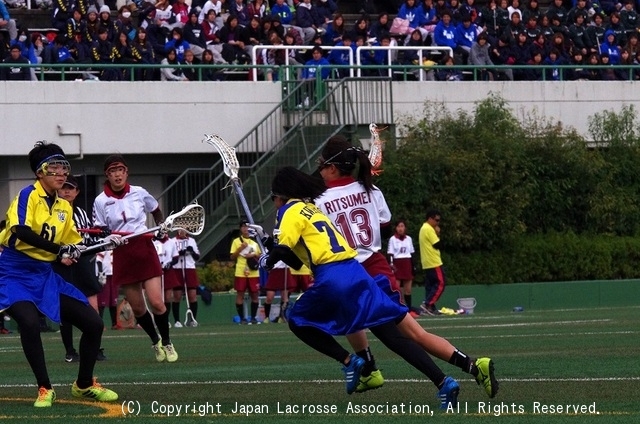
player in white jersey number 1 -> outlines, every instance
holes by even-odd
[[[113,283],[123,288],[125,296],[132,308],[137,322],[150,337],[156,360],[174,362],[179,358],[170,340],[168,314],[164,302],[161,282],[162,268],[151,238],[141,236],[130,239],[129,243],[113,251]],[[147,229],[146,224],[147,214],[151,213],[156,223],[161,223],[164,219],[158,203],[145,189],[128,183],[128,167],[122,155],[111,155],[104,161],[104,172],[107,179],[104,185],[104,191],[95,198],[93,213],[94,226],[108,229],[114,232],[135,232]],[[153,313],[153,319],[146,306],[144,292]],[[165,235],[159,234],[159,239]],[[160,335],[155,330],[156,325]]]

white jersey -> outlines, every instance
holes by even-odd
[[[387,253],[395,259],[411,258],[415,250],[410,236],[407,235],[406,234],[402,240],[395,235],[390,238],[388,245]]]
[[[198,18],[198,24],[202,24],[207,15],[209,10],[214,10],[216,13],[216,17],[221,16],[222,10],[222,2],[214,0],[208,0],[204,5],[201,10]]]
[[[183,269],[183,260],[184,262],[184,269],[196,269],[196,261],[190,252],[186,252],[185,256],[180,256],[179,252],[187,249],[188,246],[192,247],[195,254],[199,255],[200,253],[196,243],[194,239],[189,237],[185,238],[180,238],[176,237],[169,240],[174,246],[173,257],[180,257],[177,263],[173,265],[174,269]]]
[[[111,251],[108,250],[103,252],[99,252],[96,256],[96,276],[99,272],[98,267],[98,263],[102,263],[102,271],[108,276],[113,274],[113,256]]]
[[[376,252],[380,251],[382,247],[382,241],[380,231],[380,225],[389,223],[391,219],[391,213],[382,193],[376,186],[369,194],[362,184],[350,177],[327,183],[329,187],[322,196],[315,200],[316,205],[329,217],[344,236],[350,246],[357,250],[358,254],[356,258],[359,262],[363,262]]]
[[[164,242],[159,241],[154,238],[153,243],[155,248],[158,255],[159,260],[162,267],[165,268],[167,264],[170,264],[175,254],[177,257],[177,252],[175,252],[175,246],[169,238]]]
[[[95,198],[93,209],[93,216],[94,226],[99,227],[106,227],[112,231],[125,232],[136,232],[147,229],[146,222],[148,214],[158,209],[159,205],[155,198],[148,193],[144,188],[137,186],[128,186],[123,196],[115,196],[108,188]]]

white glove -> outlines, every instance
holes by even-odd
[[[98,281],[101,286],[103,286],[105,285],[107,281],[107,277],[105,272],[99,272],[97,276]]]
[[[104,241],[109,243],[110,244],[105,247],[105,250],[112,250],[120,246],[128,243],[128,239],[124,239],[121,235],[112,234],[110,235],[104,239]]]
[[[261,239],[263,239],[267,237],[267,235],[264,230],[260,225],[254,224],[250,224],[248,225],[249,229],[249,232],[252,237],[258,237]]]

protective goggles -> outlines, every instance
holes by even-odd
[[[61,159],[52,159],[41,164],[39,170],[46,176],[69,176],[71,168],[70,164],[67,160]]]

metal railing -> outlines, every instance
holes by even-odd
[[[361,76],[364,70],[376,71],[377,75],[386,76],[392,74],[395,80],[407,80],[414,79],[417,70],[431,70],[435,71],[454,68],[464,73],[469,81],[477,81],[484,80],[485,71],[489,70],[501,73],[510,70],[514,71],[535,69],[542,70],[557,70],[560,80],[567,80],[567,76],[570,71],[578,69],[589,70],[603,70],[624,71],[628,73],[624,80],[635,81],[640,74],[640,65],[631,64],[619,65],[456,65],[449,66],[445,65],[425,66],[410,64],[356,65],[351,66],[347,65],[328,65],[333,70],[348,69]],[[156,64],[23,64],[0,63],[0,69],[5,68],[20,67],[35,68],[36,77],[42,81],[46,80],[47,76],[54,75],[64,81],[81,79],[84,74],[91,73],[95,74],[106,69],[122,69],[127,70],[128,81],[135,81],[135,69],[165,69],[168,65]],[[279,80],[288,83],[295,80],[288,79],[286,75],[295,75],[295,70],[304,68],[304,65],[290,66],[256,65],[195,65],[171,65],[171,67],[183,69],[192,68],[198,70],[198,79],[202,80],[203,74],[206,70],[246,72],[248,77],[253,75],[253,70],[266,72],[275,70],[279,76]],[[541,81],[552,80],[547,76],[547,72],[542,72]],[[318,87],[326,85],[318,76]],[[421,47],[420,50],[428,50],[430,47]]]

